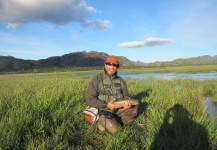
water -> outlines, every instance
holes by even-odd
[[[190,78],[198,80],[213,79],[217,79],[217,72],[201,73],[176,73],[171,72],[167,73],[119,73],[118,75],[123,78],[140,78],[138,79],[146,78],[153,78],[168,79],[181,78],[185,79]],[[84,74],[81,76],[93,76],[97,74],[95,74]]]
[[[204,105],[208,114],[212,114],[215,116],[216,126],[217,124],[217,108],[213,102],[212,101],[212,97],[210,96],[205,97],[203,98],[204,102]]]
[[[157,78],[166,79],[181,78],[185,79],[190,78],[198,80],[213,79],[217,79],[217,72],[203,73],[176,73],[171,72],[167,73],[119,73],[119,77],[120,76],[124,78]]]

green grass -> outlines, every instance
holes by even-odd
[[[209,65],[194,65],[176,66],[120,66],[119,71],[122,72],[167,72],[186,73],[191,73],[206,72],[210,72],[217,71],[217,64],[211,64]],[[101,71],[103,68],[103,66],[97,66],[93,67],[80,67],[62,68],[37,68],[37,72],[40,73],[61,73],[65,72],[65,73],[69,72],[74,73],[92,73],[92,72],[96,73],[101,72]],[[22,70],[14,72],[0,72],[0,74],[6,74],[11,73],[9,74],[26,73],[33,73],[33,69],[29,70]]]
[[[158,66],[160,67],[154,66],[137,66],[125,67],[127,66],[120,67],[120,69],[118,70],[125,72],[168,72],[185,73],[193,73],[206,72],[210,72],[217,71],[217,65],[215,64],[211,65],[196,65],[190,66],[192,65],[186,66]]]
[[[1,130],[0,135],[0,149],[85,149],[131,149],[136,150],[147,149],[182,149],[195,148],[207,149],[208,145],[212,149],[217,149],[217,131],[213,116],[207,116],[203,104],[203,97],[211,94],[213,101],[217,101],[217,80],[211,80],[197,81],[190,79],[175,79],[171,80],[155,79],[126,79],[131,97],[135,98],[141,101],[139,113],[133,124],[122,128],[117,132],[113,134],[108,134],[100,132],[95,125],[90,124],[83,119],[82,112],[86,107],[84,95],[88,85],[92,77],[88,77],[76,76],[77,73],[67,72],[61,72],[57,73],[20,74],[6,75],[0,75],[0,126]]]

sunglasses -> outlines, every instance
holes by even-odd
[[[118,64],[114,64],[110,62],[106,63],[106,65],[111,66],[113,65],[114,67],[118,67]]]

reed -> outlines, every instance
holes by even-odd
[[[0,125],[1,129],[0,136],[0,149],[85,149],[148,149],[190,149],[194,148],[209,149],[217,149],[217,131],[215,121],[213,116],[206,113],[202,100],[205,95],[210,95],[215,102],[217,99],[217,80],[211,80],[197,81],[190,79],[177,79],[167,80],[150,78],[142,79],[126,79],[126,80],[131,97],[140,100],[140,105],[139,114],[132,124],[122,128],[114,134],[109,134],[100,132],[95,125],[90,124],[83,119],[82,112],[86,107],[84,94],[92,77],[87,77],[77,76],[70,72],[60,73],[17,74],[11,75],[0,75]]]

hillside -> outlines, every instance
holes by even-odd
[[[109,55],[105,53],[101,52],[91,51],[89,52],[83,51],[81,52],[75,52],[67,54],[60,56],[56,56],[50,57],[46,59],[34,60],[28,60],[20,59],[10,56],[0,56],[0,72],[20,71],[21,70],[30,70],[44,68],[62,68],[79,67],[100,66],[102,66],[105,60]],[[217,55],[213,56],[205,55],[204,56],[194,57],[186,59],[181,58],[171,61],[160,62],[146,63],[139,61],[132,61],[123,56],[117,56],[119,60],[121,66],[175,66],[192,65],[213,64],[217,64]]]
[[[176,59],[172,61],[158,62],[158,61],[151,63],[147,64],[150,66],[177,66],[192,65],[200,65],[213,64],[217,64],[217,55],[213,56],[205,55],[204,56],[192,57],[193,58],[181,59],[183,58]]]
[[[105,60],[109,55],[105,53],[101,52],[90,51],[90,52],[83,51],[81,52],[75,52],[63,55],[64,56],[56,56],[50,57],[46,59],[34,60],[27,60],[15,58],[11,56],[0,56],[0,72],[7,71],[29,70],[33,69],[44,68],[60,68],[75,67],[79,67],[98,66],[102,66]],[[116,56],[120,59],[119,60],[121,66],[130,66],[134,65],[132,61],[123,56]]]

